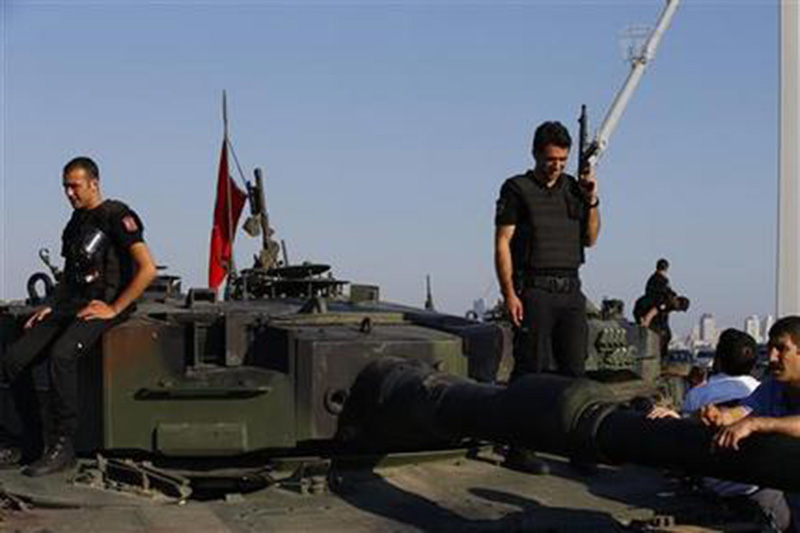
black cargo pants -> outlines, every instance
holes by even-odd
[[[73,439],[77,431],[78,419],[78,390],[77,361],[80,356],[88,351],[106,330],[124,320],[126,314],[107,320],[83,320],[75,317],[76,308],[55,310],[34,326],[10,347],[0,361],[4,377],[10,382],[16,408],[23,426],[23,446],[26,457],[35,456],[41,453],[44,437],[41,410],[35,390],[32,368],[39,363],[47,363],[50,381],[49,396],[49,434],[46,440],[50,442],[59,437]]]
[[[514,341],[514,368],[511,375],[511,381],[528,373],[553,372],[567,376],[576,377],[584,375],[587,354],[588,326],[586,314],[586,299],[580,289],[580,282],[575,279],[565,283],[532,283],[524,289],[520,297],[523,303],[524,314],[521,326],[515,330]]]

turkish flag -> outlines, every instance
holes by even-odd
[[[229,174],[227,151],[227,141],[223,140],[218,176],[217,190],[212,229],[209,264],[209,288],[217,289],[222,282],[230,269],[236,227],[247,197],[231,178]],[[227,199],[230,192],[230,201]]]

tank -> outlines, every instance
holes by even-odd
[[[480,518],[476,523],[433,511],[416,497],[406,498],[407,511],[389,511],[389,502],[398,497],[387,485],[385,468],[411,468],[413,480],[439,492],[422,500],[444,503],[452,462],[468,466],[459,487],[492,479],[495,486],[537,487],[570,498],[576,487],[555,486],[500,468],[496,445],[521,444],[566,457],[617,464],[629,461],[703,471],[704,465],[678,463],[654,442],[654,451],[641,457],[629,449],[630,434],[643,443],[652,428],[632,406],[637,398],[655,399],[661,392],[657,339],[653,333],[623,319],[617,303],[590,309],[589,376],[577,389],[551,376],[502,385],[510,363],[510,332],[502,321],[481,321],[383,301],[378,286],[350,283],[335,277],[329,264],[281,262],[263,206],[263,186],[258,173],[249,195],[254,212],[248,227],[259,227],[264,247],[253,266],[232,277],[227,297],[219,302],[213,290],[193,288],[183,292],[179,276],[162,274],[146,292],[130,319],[106,333],[96,349],[80,361],[81,419],[77,447],[85,459],[77,474],[29,480],[14,472],[0,473],[0,500],[6,506],[119,507],[222,498],[239,506],[235,517],[216,507],[214,518],[241,525],[242,516],[286,514],[288,509],[333,508],[344,514],[320,514],[333,522],[299,521],[302,530],[324,530],[342,516],[363,520],[367,531],[399,521],[412,529],[439,523],[438,529],[507,529],[505,519]],[[0,307],[0,353],[19,335],[25,318],[52,290],[60,274],[41,253],[52,274],[36,273],[28,284],[29,300]],[[8,440],[19,428],[5,384],[0,405],[4,437]],[[794,484],[759,466],[752,478],[794,488]],[[313,499],[298,501],[270,490],[275,487]],[[602,430],[615,422],[625,427],[622,433]],[[691,442],[708,445],[707,431]],[[373,524],[363,516],[377,513],[382,518]],[[479,496],[489,500],[498,496],[487,489]],[[210,508],[192,506],[197,518]],[[48,385],[39,375],[40,392]],[[281,524],[265,518],[261,525]],[[634,486],[627,498],[638,498]],[[485,507],[479,516],[493,516]]]
[[[167,457],[233,457],[255,452],[282,453],[292,450],[311,450],[328,444],[336,433],[338,418],[358,373],[371,361],[385,357],[401,357],[425,363],[445,373],[489,383],[503,381],[510,365],[511,335],[503,321],[480,321],[382,301],[379,287],[348,282],[335,277],[330,265],[281,261],[266,212],[261,172],[256,168],[254,182],[248,185],[252,217],[243,226],[262,240],[262,250],[252,266],[232,276],[221,302],[211,289],[193,288],[183,293],[179,277],[162,273],[147,291],[129,320],[105,334],[95,353],[80,362],[85,405],[78,444],[80,450],[129,450]],[[652,332],[624,320],[614,303],[605,303],[603,311],[589,307],[590,340],[587,367],[591,379],[614,383],[620,400],[637,395],[656,395],[660,364],[657,344]],[[25,304],[6,306],[0,315],[1,351],[19,335],[25,317],[51,293],[60,275],[45,249],[39,254],[51,273],[37,272],[28,281],[29,298]],[[4,420],[14,419],[10,401],[3,401]]]

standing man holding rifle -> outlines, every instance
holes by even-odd
[[[535,131],[532,150],[535,165],[533,169],[506,180],[501,189],[496,208],[495,268],[507,311],[515,328],[514,343],[514,366],[511,377],[512,381],[528,373],[553,372],[567,376],[577,377],[584,374],[587,345],[586,299],[582,292],[578,271],[584,260],[584,248],[595,245],[600,231],[599,201],[594,170],[584,157],[580,158],[580,180],[564,172],[572,142],[568,130],[560,122],[544,122]],[[531,473],[546,474],[550,469],[530,450],[512,446],[506,458],[506,466]]]
[[[632,49],[630,57],[631,69],[625,82],[615,98],[592,143],[587,145],[585,107],[582,108],[578,179],[563,173],[571,146],[571,139],[565,127],[557,122],[545,122],[536,129],[533,142],[534,169],[508,179],[502,186],[496,212],[495,262],[497,274],[507,310],[516,329],[512,380],[531,372],[553,371],[570,376],[582,376],[585,367],[587,327],[585,312],[585,298],[581,292],[578,270],[584,260],[584,248],[595,245],[600,229],[599,202],[593,164],[607,148],[608,142],[674,15],[680,0],[667,0],[656,24],[643,46]],[[506,460],[506,466],[535,473],[546,473],[548,468],[529,451],[512,447]]]

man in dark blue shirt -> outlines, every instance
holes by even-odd
[[[740,406],[729,408],[710,405],[701,410],[701,419],[705,424],[720,427],[714,442],[720,447],[738,450],[741,441],[756,433],[774,433],[800,438],[800,316],[787,316],[776,321],[769,332],[769,364],[770,376]],[[795,530],[800,532],[800,494],[786,494],[787,500],[791,509]]]

